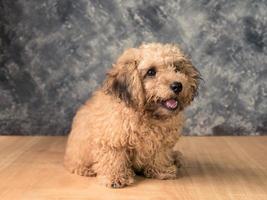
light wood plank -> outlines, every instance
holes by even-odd
[[[60,137],[0,136],[0,199],[69,199],[153,199],[163,200],[167,199],[194,200],[247,200],[251,199],[256,200],[267,200],[267,136],[233,137],[183,137],[176,146],[184,154],[184,164],[180,171],[180,177],[176,180],[158,180],[148,179],[141,177],[136,177],[136,182],[133,186],[117,190],[105,188],[97,183],[96,178],[92,178],[82,177],[70,174],[63,168],[62,162],[66,141],[66,137]]]

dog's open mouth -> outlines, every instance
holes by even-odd
[[[162,105],[169,110],[176,110],[178,107],[178,101],[175,99],[169,99],[162,101]]]

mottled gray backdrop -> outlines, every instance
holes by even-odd
[[[86,0],[0,0],[0,134],[46,134],[53,135],[68,134],[72,117],[77,109],[90,95],[93,90],[103,81],[105,73],[124,48],[135,46],[144,41],[179,43],[181,47],[192,59],[194,64],[201,72],[205,81],[201,87],[199,96],[191,107],[187,111],[188,117],[184,134],[201,135],[258,135],[267,133],[267,45],[267,0],[160,0],[154,1]]]

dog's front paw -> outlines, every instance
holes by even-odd
[[[126,177],[128,178],[122,177],[115,177],[111,178],[105,177],[101,177],[101,184],[107,186],[105,187],[114,188],[122,188],[126,186],[128,186],[134,183],[134,178],[132,177]]]

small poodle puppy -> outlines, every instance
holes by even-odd
[[[199,72],[177,46],[170,44],[151,43],[144,44],[137,48],[132,48],[128,49],[121,55],[108,73],[106,79],[103,84],[79,110],[74,118],[65,153],[64,164],[69,171],[76,174],[84,176],[97,176],[102,183],[108,187],[118,188],[133,184],[135,172],[140,173],[147,177],[161,179],[173,179],[177,177],[177,167],[179,167],[179,152],[172,151],[174,146],[180,137],[181,129],[184,123],[182,111],[191,103],[197,93],[200,76]]]

